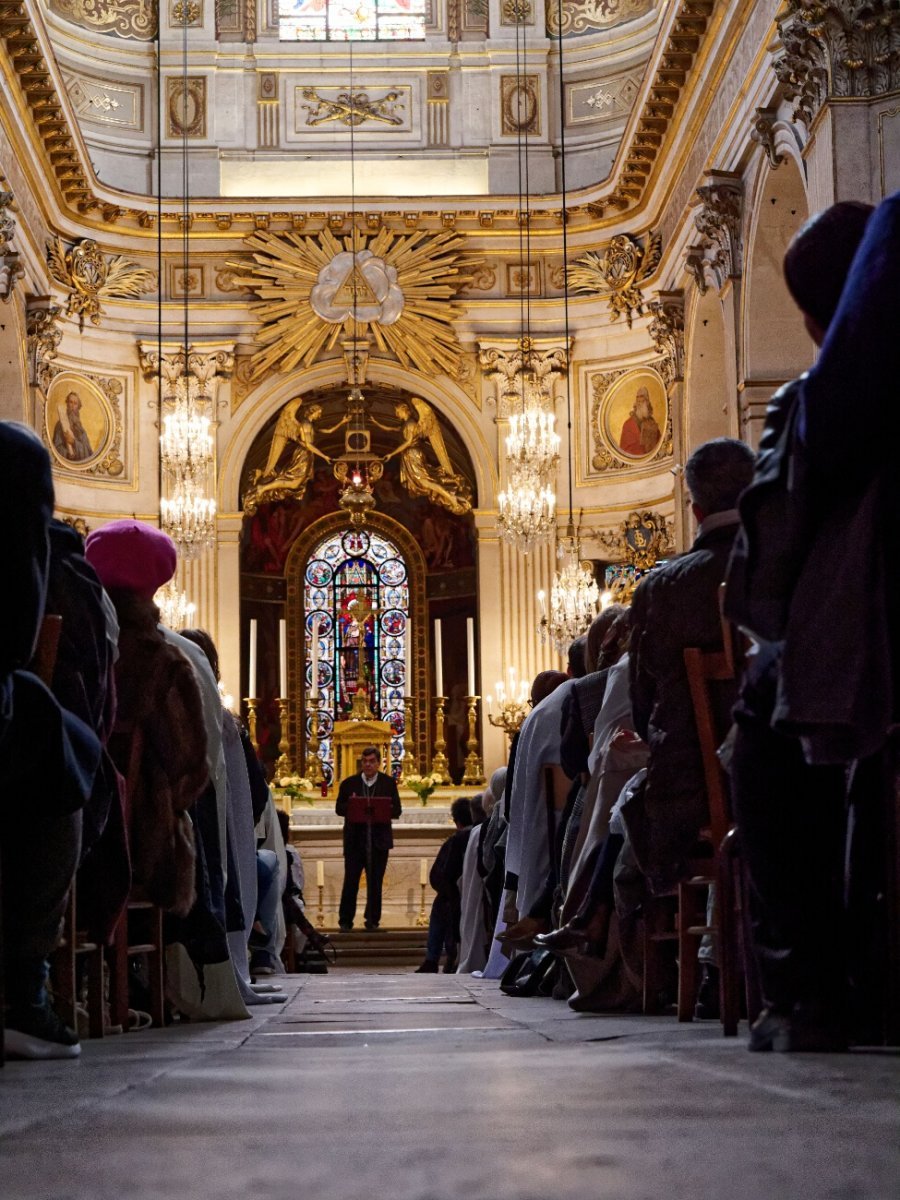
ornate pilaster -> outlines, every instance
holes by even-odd
[[[782,48],[773,58],[773,68],[787,99],[794,103],[794,117],[809,127],[825,101],[832,98],[856,98],[869,99],[885,95],[900,88],[900,11],[892,0],[874,0],[863,5],[857,0],[787,0],[787,10],[777,21]]]
[[[209,399],[214,400],[218,384],[224,379],[230,378],[234,368],[234,345],[229,342],[191,343],[186,356],[183,343],[162,342],[162,360],[160,359],[158,342],[143,343],[139,344],[140,365],[144,378],[149,381],[161,376],[163,401],[175,395],[177,380],[186,374],[197,379],[200,389]]]
[[[519,339],[499,340],[492,343],[478,342],[479,362],[484,375],[494,383],[497,419],[507,419],[521,397],[521,376],[526,372],[533,372],[539,390],[549,399],[551,407],[555,401],[555,387],[558,380],[565,378],[568,368],[571,340],[568,349],[553,339],[535,339],[524,337]]]
[[[663,356],[659,367],[668,387],[682,380],[684,375],[684,290],[658,292],[656,299],[651,301],[649,307],[652,318],[648,327],[648,331],[658,353]]]
[[[685,265],[701,292],[705,292],[707,283],[713,282],[720,291],[729,280],[739,278],[742,272],[742,258],[743,252],[741,232],[743,204],[743,190],[739,175],[727,172],[710,171],[707,175],[707,183],[697,188],[698,206],[694,215],[694,224],[700,239],[687,248]]]
[[[773,170],[777,169],[784,160],[784,155],[777,151],[775,137],[775,128],[777,121],[777,111],[775,107],[758,107],[755,111],[751,126],[750,138],[761,146],[765,153]]]
[[[15,221],[11,208],[14,198],[12,192],[0,192],[0,300],[8,302],[12,294],[16,281],[24,275],[24,269],[19,259],[19,254],[12,249],[11,242],[15,232]]]
[[[38,297],[29,300],[26,309],[26,341],[29,370],[29,383],[45,392],[52,376],[51,364],[56,355],[59,344],[62,338],[62,330],[57,327],[62,311],[60,306],[53,304],[50,297]]]

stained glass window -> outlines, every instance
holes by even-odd
[[[406,564],[395,545],[377,532],[347,530],[323,540],[312,552],[305,571],[304,612],[306,635],[306,660],[305,675],[307,695],[312,682],[311,641],[314,618],[319,618],[320,756],[326,778],[331,782],[334,766],[332,737],[334,721],[347,719],[356,693],[362,689],[376,718],[391,723],[390,770],[399,775],[404,749],[405,648],[408,632],[409,588]],[[311,731],[307,718],[307,738]]]
[[[279,0],[279,26],[281,39],[307,41],[418,40],[425,38],[426,0]]]

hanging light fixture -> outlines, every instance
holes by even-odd
[[[180,370],[167,394],[162,387],[162,192],[161,153],[158,168],[157,226],[159,281],[159,357],[160,407],[162,430],[160,437],[160,525],[176,542],[183,557],[191,560],[215,541],[215,450],[211,427],[211,401],[191,364],[189,333],[189,253],[190,207],[188,136],[188,27],[190,16],[185,5],[178,18],[182,24],[182,94],[181,117],[182,153],[182,251],[183,347],[176,357]],[[159,106],[158,120],[162,120],[160,43],[158,39],[157,78]]]
[[[177,632],[187,627],[190,619],[196,611],[196,605],[189,600],[185,592],[177,587],[173,579],[156,592],[154,596],[154,602],[160,610],[160,620],[163,625]]]
[[[559,654],[565,654],[571,641],[586,631],[597,612],[600,594],[590,563],[581,559],[580,538],[573,521],[573,471],[571,378],[567,370],[566,377],[568,484],[568,523],[565,537],[560,540],[557,551],[561,565],[554,577],[551,589],[549,615],[546,609],[546,597],[542,591],[537,595],[542,614],[539,625],[542,643],[548,632]],[[558,35],[560,110],[560,174],[562,205],[562,232],[564,275],[563,298],[566,348],[568,354],[569,338],[568,283],[566,265],[568,260],[567,245],[567,197],[565,151],[565,103],[563,60],[563,23],[562,0],[558,0]]]
[[[510,430],[505,440],[507,485],[498,495],[498,526],[501,537],[526,553],[538,542],[550,536],[555,528],[555,479],[559,456],[560,437],[556,434],[552,397],[539,384],[533,365],[534,346],[530,328],[531,246],[528,117],[517,125],[519,204],[520,281],[521,365],[518,375],[517,411],[510,415]],[[514,8],[516,23],[516,82],[518,90],[524,87],[526,44],[526,19],[531,11],[524,4]]]

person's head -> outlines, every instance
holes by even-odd
[[[612,603],[605,607],[594,619],[586,635],[585,654],[586,673],[593,673],[599,669],[598,665],[602,646],[605,638],[617,616],[625,611],[624,605]]]
[[[362,751],[360,758],[362,773],[367,776],[371,776],[377,773],[381,764],[381,754],[378,748],[374,746],[367,746]]]
[[[66,397],[66,405],[67,413],[71,416],[77,416],[82,408],[82,402],[77,392],[71,390]]]
[[[469,799],[465,797],[459,797],[451,803],[450,813],[451,819],[458,829],[469,828],[473,823],[471,805]]]
[[[559,686],[567,681],[568,676],[559,671],[553,670],[539,672],[532,683],[530,696],[532,706],[535,707],[545,699]]]
[[[200,647],[209,662],[217,683],[220,679],[220,672],[218,651],[213,640],[207,631],[199,628],[180,630],[180,635]]]
[[[641,386],[637,390],[633,407],[633,412],[636,418],[641,421],[648,419],[652,414],[652,409],[649,392],[646,386]]]
[[[620,610],[608,628],[600,649],[598,660],[598,671],[616,664],[628,648],[631,628],[631,609],[620,605],[616,605]]]
[[[783,265],[785,279],[792,297],[802,312],[807,330],[817,345],[821,344],[835,312],[852,262],[874,208],[869,204],[853,201],[842,201],[811,217],[796,234],[786,252]]]
[[[130,593],[142,598],[151,599],[157,590],[174,576],[177,564],[177,552],[174,541],[162,530],[130,518],[112,521],[89,534],[85,544],[85,555],[106,590],[112,593]]]
[[[685,468],[685,479],[691,498],[695,517],[700,522],[711,515],[735,508],[740,495],[752,480],[756,456],[747,444],[736,439],[720,437],[701,444],[688,459]]]
[[[473,825],[477,825],[483,823],[487,818],[487,812],[483,800],[483,795],[480,793],[469,798],[470,807]]]
[[[572,678],[580,679],[587,673],[586,660],[586,654],[587,634],[581,634],[570,643],[567,654],[567,675]]]
[[[505,786],[507,770],[506,765],[496,769],[491,775],[487,790],[483,794],[482,800],[486,812],[489,816],[494,807],[503,797]]]

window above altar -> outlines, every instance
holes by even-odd
[[[279,36],[282,41],[401,41],[424,40],[426,31],[427,0],[279,0]]]

